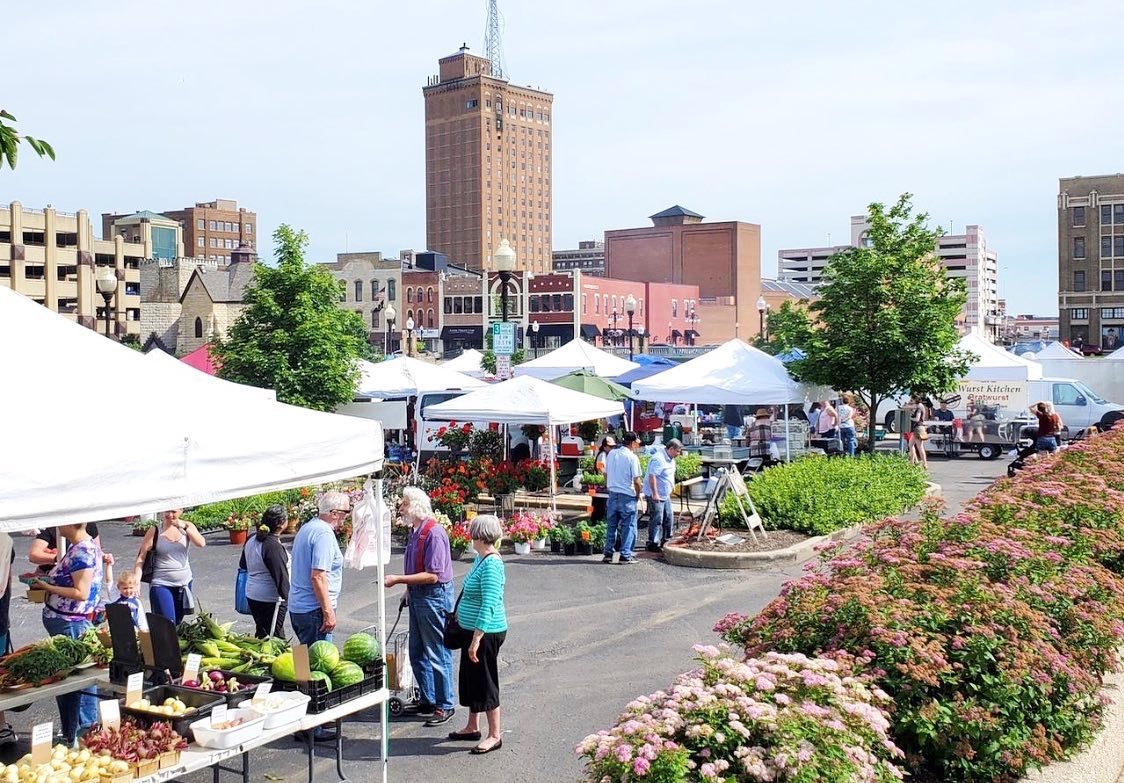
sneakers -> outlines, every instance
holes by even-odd
[[[656,553],[662,551],[662,546],[659,544],[650,542],[646,544],[646,551]]]
[[[451,708],[448,710],[437,709],[433,717],[425,722],[424,726],[429,727],[439,726],[451,720],[455,713],[455,709]]]
[[[6,746],[18,743],[18,736],[10,724],[5,723],[0,729],[0,746]]]
[[[626,558],[628,559],[622,557],[618,562],[623,565],[627,565],[636,564],[638,561],[634,558]]]
[[[429,719],[434,717],[436,710],[435,705],[422,703],[418,707],[416,714],[417,717]]]
[[[600,561],[604,564],[612,564],[613,562],[613,558],[611,557],[603,557],[602,561]]]

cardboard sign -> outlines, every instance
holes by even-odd
[[[188,654],[186,662],[183,677],[183,681],[198,681],[198,677],[202,658],[201,654]]]
[[[267,699],[271,691],[271,682],[263,682],[258,685],[253,696],[252,701],[262,703]]]
[[[120,703],[115,699],[101,699],[99,702],[99,711],[101,726],[104,728],[119,728],[120,724]]]
[[[306,683],[310,681],[311,677],[311,672],[308,654],[308,647],[302,644],[293,646],[292,651],[294,660],[296,681]]]
[[[147,631],[140,631],[138,634],[143,660],[146,666],[151,667],[155,667],[155,658],[154,649],[151,636]]]
[[[32,764],[37,766],[48,763],[51,759],[51,744],[53,736],[53,722],[34,725],[32,731],[31,750]]]
[[[214,727],[221,724],[227,720],[228,707],[225,703],[217,705],[212,708],[211,719],[210,725]]]
[[[142,698],[143,686],[143,672],[138,672],[128,676],[126,690],[126,705],[130,705]]]

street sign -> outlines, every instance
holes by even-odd
[[[492,336],[493,350],[496,356],[506,356],[510,357],[515,352],[516,346],[516,324],[513,322],[497,322],[492,325]]]
[[[512,370],[511,357],[508,355],[496,355],[496,364],[497,376],[502,380],[506,380],[512,378]]]

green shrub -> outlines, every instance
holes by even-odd
[[[681,482],[702,474],[702,459],[701,454],[683,451],[675,460],[676,465],[675,482]]]
[[[301,499],[299,489],[265,493],[244,498],[225,500],[199,506],[187,512],[182,516],[195,524],[198,529],[207,530],[223,527],[231,515],[239,517],[255,514],[259,516],[271,505],[278,504],[288,507],[299,504]]]
[[[789,464],[769,468],[747,482],[751,498],[767,529],[789,529],[810,535],[821,535],[899,513],[915,505],[923,498],[926,485],[925,471],[898,455],[877,454],[846,458],[808,457]],[[719,521],[727,527],[742,524],[734,495],[727,495],[719,511]]]

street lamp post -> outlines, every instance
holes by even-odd
[[[110,330],[110,323],[115,314],[111,312],[111,303],[116,292],[118,281],[113,269],[109,267],[105,267],[102,273],[97,276],[96,285],[98,292],[103,298],[105,305],[105,337],[111,337]]]
[[[386,324],[386,335],[384,345],[384,356],[389,356],[390,352],[389,349],[391,345],[391,333],[397,314],[393,305],[388,305],[385,312]]]
[[[768,307],[768,302],[760,295],[756,303],[759,314],[759,334],[762,340],[766,339],[765,324],[765,318]]]
[[[670,320],[668,323],[668,340],[669,344],[674,345],[673,332],[673,324]]]
[[[629,360],[633,361],[633,320],[637,305],[637,301],[633,295],[629,294],[625,301],[625,311],[628,317],[628,331],[629,353]]]
[[[534,357],[538,359],[538,335],[540,328],[540,323],[536,320],[531,323],[532,339],[532,345],[534,352]]]
[[[415,323],[412,317],[408,317],[406,322],[407,342],[407,355],[413,357],[415,353],[414,344],[413,331],[415,327]]]
[[[498,248],[493,255],[494,266],[500,277],[501,285],[501,320],[506,323],[508,319],[508,288],[516,263],[516,255],[507,239],[502,239]]]

